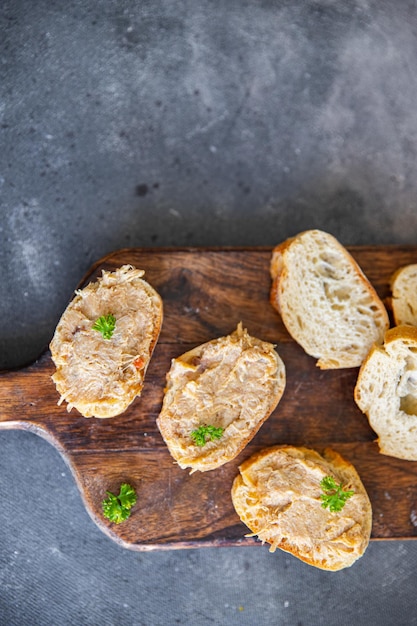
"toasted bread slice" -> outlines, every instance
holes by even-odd
[[[315,451],[304,447],[284,446],[275,446],[259,451],[239,466],[240,474],[235,478],[232,489],[232,500],[236,511],[242,521],[261,541],[270,544],[270,551],[274,552],[278,548],[290,553],[307,563],[321,569],[336,571],[351,566],[365,551],[370,539],[372,520],[371,504],[365,489],[353,465],[332,450],[326,449],[322,455]],[[332,512],[327,508],[323,508],[320,496],[324,493],[319,483],[327,476],[331,476],[344,491],[353,490],[354,494],[347,500],[341,511]]]
[[[125,264],[113,272],[103,271],[102,277],[79,290],[61,317],[50,345],[51,355],[57,369],[52,377],[61,396],[59,403],[66,401],[68,412],[74,407],[85,417],[109,418],[121,414],[142,391],[146,371],[161,329],[163,313],[162,300],[156,291],[142,278],[144,271]],[[111,314],[116,320],[113,335],[108,339],[92,327],[98,318]]]
[[[390,284],[392,293],[391,304],[393,313],[394,321],[397,326],[407,324],[417,326],[417,264],[411,264],[400,268],[395,272],[391,278]]]
[[[240,323],[231,335],[218,338],[201,345],[173,360],[167,376],[167,384],[161,412],[157,420],[157,424],[171,454],[181,468],[203,471],[212,470],[235,458],[254,436],[260,427],[277,405],[285,389],[285,366],[272,345],[250,336]],[[223,429],[221,436],[216,439],[207,436],[206,444],[198,445],[193,438],[192,433],[206,426]]]
[[[353,396],[358,406],[367,416],[371,427],[377,433],[379,449],[382,454],[408,460],[417,460],[417,327],[404,325],[390,329],[386,334],[383,346],[374,346],[360,369]]]
[[[301,233],[274,248],[272,256],[270,270],[272,279],[271,302],[281,315],[283,322],[293,339],[301,345],[308,354],[318,359],[317,366],[323,369],[359,367],[374,342],[382,342],[385,330],[389,327],[389,318],[384,305],[356,262],[344,247],[330,234],[317,230],[310,230]]]

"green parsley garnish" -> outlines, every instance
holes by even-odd
[[[320,485],[325,493],[321,494],[319,498],[323,501],[321,507],[326,508],[328,507],[331,512],[337,512],[342,510],[346,502],[355,492],[353,491],[344,491],[341,482],[338,486],[333,477],[327,476],[321,480]]]
[[[111,521],[117,524],[121,523],[129,517],[131,512],[131,508],[135,505],[137,498],[135,490],[127,482],[120,485],[120,491],[118,496],[115,496],[112,492],[106,491],[108,498],[102,501],[102,507],[104,516]]]
[[[222,435],[225,429],[221,427],[217,427],[210,425],[200,425],[199,428],[191,432],[191,437],[196,445],[201,447],[206,444],[208,439],[213,440],[219,439]]]
[[[107,314],[109,315],[104,315],[98,318],[94,324],[93,323],[92,329],[101,332],[105,339],[110,339],[114,331],[116,322],[116,318],[111,314]]]

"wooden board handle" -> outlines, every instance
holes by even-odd
[[[71,469],[89,514],[106,534],[123,546],[137,550],[226,545],[259,545],[256,539],[245,537],[247,530],[235,513],[230,496],[231,485],[241,462],[260,448],[279,443],[310,446],[320,451],[325,447],[333,447],[355,465],[368,491],[373,507],[372,539],[417,537],[417,464],[379,455],[374,433],[352,399],[358,369],[322,371],[315,366],[315,361],[291,340],[278,315],[269,302],[269,263],[272,249],[188,249],[183,250],[124,250],[113,253],[96,264],[85,278],[84,283],[98,276],[102,269],[113,269],[127,262],[146,271],[145,277],[160,293],[164,302],[164,325],[147,374],[143,393],[123,415],[107,420],[85,419],[74,410],[70,413],[57,404],[59,397],[51,378],[54,368],[48,350],[28,368],[0,373],[0,428],[29,430],[44,437],[57,448]],[[198,344],[231,332],[240,320],[253,336],[275,343],[287,369],[287,386],[280,404],[252,441],[237,459],[211,472],[190,474],[173,462],[156,426],[156,420],[162,403],[165,378],[172,359]],[[400,266],[417,261],[417,248],[409,246],[349,248],[383,299],[389,299],[389,277]],[[101,504],[107,490],[116,492],[121,482],[129,482],[137,489],[138,501],[129,520],[119,525],[110,524],[102,515]]]

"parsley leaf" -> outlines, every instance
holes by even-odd
[[[118,498],[121,504],[124,508],[129,510],[136,504],[137,498],[135,490],[127,483],[123,483],[120,488],[120,492]]]
[[[102,501],[102,508],[104,516],[111,521],[118,524],[126,520],[130,516],[131,508],[135,505],[137,498],[135,490],[128,483],[123,483],[120,487],[119,495],[117,496],[110,492],[106,491],[108,498]]]
[[[355,492],[353,491],[345,491],[342,487],[342,483],[337,484],[333,477],[327,476],[321,480],[320,485],[325,493],[321,494],[319,498],[323,501],[321,507],[326,508],[328,507],[331,512],[338,512],[342,510],[346,502]]]
[[[101,332],[105,339],[110,339],[114,331],[116,322],[116,318],[111,314],[107,314],[109,315],[104,315],[98,318],[94,324],[93,323],[92,329]]]
[[[207,436],[209,440],[215,440],[220,438],[224,432],[224,428],[220,427],[216,427],[212,425],[200,425],[199,428],[191,432],[191,437],[196,445],[202,447],[207,443]]]

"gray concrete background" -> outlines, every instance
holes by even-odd
[[[48,344],[57,321],[79,280],[92,263],[108,252],[127,246],[273,245],[304,228],[319,227],[334,233],[344,244],[417,243],[417,10],[415,1],[239,1],[199,0],[138,2],[133,0],[57,1],[3,0],[0,6],[0,261],[1,265],[0,332],[0,368],[20,367],[34,360]],[[97,529],[84,509],[70,472],[57,452],[43,440],[26,432],[0,432],[0,623],[6,625],[235,625],[417,625],[417,542],[372,542],[364,557],[350,569],[332,574],[314,569],[283,553],[270,555],[266,548],[212,549],[141,554],[120,549]]]

